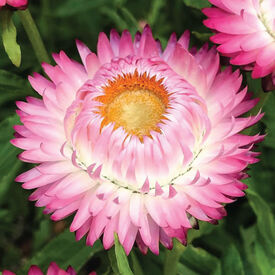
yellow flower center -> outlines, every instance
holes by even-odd
[[[108,121],[117,123],[117,127],[121,126],[129,133],[141,137],[145,135],[149,135],[151,130],[157,130],[157,125],[160,121],[165,108],[159,97],[158,98],[155,94],[148,90],[139,90],[135,91],[126,91],[116,97],[113,102],[108,105],[106,116]]]
[[[104,117],[101,127],[113,122],[116,128],[123,127],[128,134],[138,136],[141,141],[145,135],[150,136],[150,131],[156,131],[160,132],[158,125],[165,118],[163,115],[168,105],[168,95],[167,91],[162,83],[162,79],[157,81],[154,77],[150,78],[147,74],[140,75],[136,72],[133,74],[126,74],[122,76],[118,76],[115,80],[109,81],[107,86],[103,87],[104,93],[103,95],[98,97],[97,100],[103,103],[99,108],[99,113]]]

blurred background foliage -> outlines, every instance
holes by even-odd
[[[69,233],[67,228],[72,218],[56,223],[51,222],[48,216],[42,215],[42,209],[35,208],[33,203],[27,200],[31,192],[21,188],[20,184],[14,182],[15,176],[31,166],[17,161],[17,155],[21,151],[8,143],[13,135],[12,126],[18,122],[18,118],[15,114],[15,101],[24,99],[28,95],[35,96],[26,78],[34,71],[41,72],[41,68],[36,59],[18,16],[15,12],[13,17],[17,30],[17,39],[22,51],[22,63],[18,69],[9,61],[1,42],[0,49],[0,270],[7,269],[24,275],[31,264],[38,264],[45,271],[50,262],[55,261],[62,268],[72,265],[81,274],[88,274],[88,271],[96,270],[100,274],[130,274],[129,267],[138,275],[159,274],[171,275],[175,274],[194,275],[198,274],[229,275],[242,275],[275,274],[275,225],[273,213],[275,208],[274,197],[275,184],[274,180],[275,170],[275,97],[272,93],[264,109],[266,116],[253,132],[267,133],[265,141],[256,147],[256,151],[262,152],[259,163],[251,166],[249,170],[250,178],[245,180],[249,187],[247,196],[226,207],[229,215],[217,225],[200,223],[200,230],[191,230],[188,235],[189,246],[183,247],[176,242],[173,251],[167,251],[161,246],[159,257],[149,252],[145,257],[135,247],[128,258],[130,265],[122,268],[119,263],[126,261],[125,257],[114,259],[119,256],[114,249],[108,252],[104,251],[99,240],[93,248],[85,246],[85,240],[76,243],[73,233]],[[133,36],[146,22],[151,25],[155,38],[159,38],[164,48],[171,33],[175,32],[179,36],[188,28],[192,33],[192,45],[200,46],[208,40],[211,32],[201,24],[204,17],[200,9],[209,5],[207,0],[139,0],[135,1],[125,0],[65,0],[61,1],[49,0],[39,1],[30,1],[29,8],[37,24],[49,53],[63,50],[71,57],[80,61],[74,40],[79,39],[86,43],[92,50],[96,50],[97,37],[100,31],[109,32],[113,27],[118,30],[129,29]],[[244,73],[244,85],[248,85],[254,96],[261,92],[261,80],[251,80],[249,73]]]

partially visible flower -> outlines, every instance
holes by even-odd
[[[60,268],[59,267],[55,262],[52,262],[49,267],[47,271],[47,275],[77,275],[74,269],[70,266],[68,267],[66,271]],[[32,265],[29,270],[28,273],[28,275],[43,275],[43,273],[39,267],[35,265]],[[16,274],[8,270],[5,270],[1,273],[4,275],[16,275]]]
[[[216,7],[207,8],[203,9],[204,14],[209,17],[203,22],[208,27],[217,31],[215,35],[210,38],[214,43],[221,44],[217,49],[224,55],[231,57],[230,64],[239,65],[245,65],[244,69],[253,70],[252,75],[253,78],[261,78],[275,71],[275,0],[208,0]]]
[[[223,206],[244,195],[243,190],[247,187],[240,180],[246,177],[245,170],[248,164],[256,163],[258,154],[251,151],[254,144],[263,138],[259,135],[247,136],[239,132],[259,121],[262,115],[246,117],[241,116],[257,104],[257,99],[252,99],[246,88],[240,89],[242,81],[239,71],[232,72],[231,67],[221,71],[217,52],[206,45],[199,50],[188,51],[189,43],[189,32],[185,32],[178,41],[173,33],[164,51],[159,42],[153,38],[150,28],[146,25],[142,34],[137,33],[133,42],[129,31],[124,31],[121,36],[115,31],[111,31],[110,41],[104,33],[99,34],[97,54],[93,53],[81,42],[76,42],[84,66],[68,58],[64,52],[53,55],[57,65],[42,64],[51,81],[37,74],[29,78],[34,89],[41,95],[42,99],[28,97],[26,102],[17,102],[19,116],[23,124],[15,126],[16,138],[11,141],[14,145],[25,150],[19,157],[22,161],[40,164],[17,177],[17,181],[24,182],[23,187],[27,189],[37,188],[29,198],[36,201],[36,206],[45,207],[44,213],[52,214],[52,220],[60,220],[75,212],[77,212],[69,230],[76,231],[77,240],[87,234],[87,244],[92,245],[101,236],[106,250],[114,244],[114,233],[118,234],[119,240],[128,255],[135,241],[142,252],[146,253],[149,247],[155,254],[159,253],[159,242],[171,250],[173,237],[185,244],[188,229],[196,226],[196,218],[213,223],[227,214]]]
[[[24,9],[26,8],[28,4],[28,0],[0,0],[0,8],[7,5],[18,9]]]
[[[74,269],[70,266],[68,267],[66,271],[60,268],[59,267],[55,262],[52,262],[49,267],[47,271],[46,275],[77,275],[77,274]],[[28,275],[43,275],[43,273],[39,267],[35,265],[32,265],[29,270],[28,273]],[[16,275],[16,274],[8,270],[5,270],[1,273],[4,275]],[[88,274],[91,275],[96,275],[96,272],[92,272]]]

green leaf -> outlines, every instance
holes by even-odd
[[[257,235],[256,224],[246,229],[241,228],[241,233],[243,241],[244,246],[245,258],[244,256],[245,262],[245,270],[247,274],[271,274],[270,271],[275,265],[275,261],[274,257],[270,256],[270,255],[263,245],[260,238]]]
[[[118,267],[115,251],[115,249],[113,246],[112,248],[108,250],[108,257],[113,271],[115,275],[120,275],[120,273]]]
[[[0,69],[0,106],[8,101],[12,100],[14,101],[29,95],[35,95],[34,91],[30,88],[30,86],[26,80],[18,75],[8,71]]]
[[[209,41],[209,38],[214,34],[210,33],[201,33],[196,31],[192,31],[192,34],[198,39],[203,42],[205,42]]]
[[[105,15],[109,17],[116,25],[119,31],[123,31],[123,30],[128,28],[128,26],[124,19],[119,15],[118,14],[113,8],[106,7],[102,7],[101,9],[100,7],[100,12]]]
[[[181,256],[181,263],[183,264],[195,272],[199,273],[200,274],[211,274],[215,269],[218,264],[218,259],[214,256],[205,250],[201,248],[197,248],[192,246],[193,245],[189,245],[184,251]]]
[[[249,190],[253,191],[259,195],[260,197],[264,199],[266,203],[274,203],[274,195],[275,183],[274,179],[275,159],[275,149],[268,147],[263,146],[260,144],[256,150],[261,152],[260,162],[256,164],[251,166],[249,173],[251,177],[244,180],[244,183],[249,186]]]
[[[244,269],[243,264],[241,259],[240,254],[236,247],[232,244],[230,244],[224,255],[222,259],[222,274],[225,275],[233,275],[231,274],[238,275],[244,275]]]
[[[258,242],[256,242],[255,245],[255,253],[257,264],[261,272],[261,274],[269,274],[272,268],[271,263],[272,259],[267,255],[265,250],[263,246]],[[274,268],[274,265],[273,266]]]
[[[130,254],[133,265],[133,270],[135,275],[142,275],[144,274],[140,264],[137,257],[136,256],[133,250],[131,253],[132,254]]]
[[[4,47],[7,54],[12,62],[15,66],[19,67],[21,63],[21,50],[19,45],[17,44],[16,39],[17,34],[16,29],[12,20],[12,11],[4,9],[0,11],[0,15],[2,30],[2,38]]]
[[[176,275],[178,270],[178,265],[180,258],[184,251],[185,251],[186,247],[176,239],[174,237],[173,242],[173,249],[171,250],[166,250],[165,253],[164,269],[163,274],[166,275]]]
[[[151,6],[151,8],[148,14],[148,18],[147,20],[150,25],[150,26],[154,25],[157,20],[160,13],[160,11],[165,4],[165,1],[163,0],[153,0]]]
[[[106,271],[103,273],[100,274],[105,275],[114,275],[114,273],[112,273],[112,268],[111,270],[110,266],[108,266]],[[97,274],[98,274],[98,273],[97,272]]]
[[[149,250],[145,257],[141,252],[140,252],[138,248],[135,249],[135,254],[139,260],[140,264],[142,265],[142,267],[144,274],[163,274],[163,269],[164,253],[164,249],[166,253],[166,251],[168,250],[160,246],[160,253],[158,257]],[[134,269],[133,272],[135,275]]]
[[[222,275],[222,271],[221,264],[222,263],[218,262],[215,269],[212,273],[212,275]]]
[[[34,232],[34,243],[33,247],[34,251],[38,251],[46,241],[49,238],[50,234],[50,229],[51,221],[48,219],[43,219],[45,220],[41,220],[38,230]]]
[[[250,73],[246,73],[246,78],[249,90],[253,91],[255,97],[259,99],[259,102],[249,111],[247,115],[254,116],[258,114],[259,112],[263,110],[265,112],[268,108],[269,110],[267,111],[268,115],[266,116],[270,118],[269,115],[273,115],[273,122],[274,120],[273,109],[272,109],[274,105],[274,96],[272,101],[272,96],[273,96],[271,92],[264,92],[262,87],[262,83],[261,79],[252,79],[251,75]],[[242,133],[246,134],[247,135],[254,135],[259,133],[259,132],[263,129],[259,128],[260,123],[257,123],[257,124],[249,128],[242,131]],[[275,130],[274,129],[274,125],[270,119],[268,119],[270,122],[268,126],[267,124],[268,128]],[[274,144],[272,144],[272,138],[270,141],[270,146],[274,148]],[[266,121],[266,117],[265,115],[262,121]],[[273,104],[272,106],[272,102],[273,100]],[[269,105],[269,107],[266,106]]]
[[[275,118],[274,108],[275,104],[275,95],[270,93],[268,100],[265,104],[263,108],[264,113],[265,111],[265,116],[263,117],[263,121],[267,127],[267,131],[266,129],[267,134],[263,143],[265,145],[275,149],[275,122],[274,124]]]
[[[19,170],[22,166],[23,165],[22,162],[17,159],[16,159],[14,163],[10,166],[10,171],[5,173],[5,172],[1,174],[2,178],[0,180],[0,205],[5,202],[7,198],[6,195],[11,186],[11,185],[14,181],[14,179],[17,175]],[[11,156],[11,159],[13,159],[13,156]]]
[[[118,270],[121,275],[134,275],[131,269],[130,268],[129,264],[128,259],[124,250],[124,249],[120,243],[118,237],[116,233],[115,236],[115,252],[117,263]]]
[[[181,274],[196,275],[200,275],[200,274],[192,270],[181,263],[179,262],[177,266],[178,267],[177,270],[178,273],[176,274]]]
[[[259,268],[258,268],[255,256],[255,252],[254,250],[256,238],[256,225],[253,225],[252,227],[246,228],[241,227],[240,230],[243,246],[243,252],[245,255],[245,260],[244,265],[246,273],[248,271],[253,274],[259,274],[260,272]]]
[[[53,15],[59,17],[65,17],[74,15],[93,9],[95,10],[103,6],[107,6],[111,4],[113,2],[110,0],[95,0],[91,1],[81,0],[67,0],[69,1],[62,2],[60,6],[51,14],[48,15]]]
[[[0,123],[0,149],[1,147],[0,154],[0,202],[3,203],[6,196],[6,192],[7,192],[14,178],[23,163],[17,159],[17,155],[20,151],[20,149],[16,148],[9,142],[13,135],[14,130],[12,126],[19,123],[19,119],[17,115],[12,115],[14,116],[9,117]]]
[[[1,69],[0,70],[0,83],[2,88],[3,86],[8,88],[11,89],[11,88],[16,89],[29,88],[27,89],[31,90],[27,84],[27,81],[23,78],[21,76],[17,75],[14,73]]]
[[[70,264],[78,272],[84,264],[96,253],[102,250],[102,245],[100,241],[94,243],[93,247],[87,246],[86,247],[85,240],[77,241],[75,239],[75,235],[68,230],[66,230],[51,241],[27,263],[24,268],[23,272],[20,274],[28,274],[26,272],[31,265],[37,265],[45,271],[51,262],[56,262],[62,269],[66,269]]]
[[[269,206],[258,194],[253,191],[249,189],[247,191],[249,203],[251,206],[257,217],[257,228],[260,236],[263,242],[263,243],[270,253],[275,257],[275,245],[274,247],[275,239],[275,224],[274,217],[271,210]]]
[[[207,7],[210,7],[210,4],[208,0],[183,0],[184,4],[189,7],[200,9]]]
[[[127,27],[128,25],[128,29],[130,29],[132,34],[136,34],[135,33],[138,29],[139,28],[138,23],[134,16],[133,15],[127,8],[123,7],[120,8],[122,15],[123,13],[123,17],[124,17],[126,22],[128,22]]]
[[[187,239],[188,243],[191,243],[193,240],[198,238],[204,235],[210,234],[215,228],[216,227],[207,222],[205,222],[199,221],[199,230],[189,230],[188,232]]]

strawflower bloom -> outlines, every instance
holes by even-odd
[[[49,267],[47,271],[46,275],[77,275],[77,274],[74,269],[70,266],[68,267],[66,271],[60,268],[59,267],[55,262],[52,262]],[[39,267],[35,265],[32,265],[28,271],[28,275],[43,275],[43,273]],[[1,273],[4,275],[16,275],[16,274],[8,270],[5,270]],[[96,275],[95,271],[88,274],[91,275]]]
[[[24,9],[26,8],[28,4],[28,0],[0,0],[0,8],[7,5],[13,7],[17,9]]]
[[[252,78],[261,78],[275,71],[275,0],[209,0],[215,7],[202,9],[208,18],[203,22],[206,26],[217,31],[215,35],[210,38],[214,43],[221,44],[217,49],[221,53],[231,58],[230,63],[236,65],[245,65],[244,67],[249,70],[253,69]]]
[[[185,244],[187,230],[196,225],[196,219],[215,223],[226,214],[223,204],[233,202],[235,197],[243,196],[246,187],[240,180],[246,177],[244,170],[248,164],[256,162],[257,153],[251,152],[253,144],[261,140],[261,136],[247,136],[239,132],[258,121],[262,115],[240,117],[258,103],[256,99],[252,99],[246,88],[240,90],[242,80],[239,71],[233,72],[230,67],[220,72],[219,57],[215,49],[208,49],[207,44],[199,50],[188,51],[189,32],[185,32],[178,41],[173,33],[165,50],[161,49],[160,43],[153,38],[150,28],[146,25],[142,34],[137,33],[133,41],[127,29],[121,36],[112,29],[109,40],[104,33],[100,33],[97,48],[97,55],[93,53],[82,43],[77,40],[77,46],[84,66],[70,59],[62,52],[53,55],[57,65],[42,64],[51,81],[37,74],[29,78],[31,84],[43,99],[28,97],[26,102],[17,102],[19,116],[23,124],[15,126],[16,136],[11,143],[25,150],[18,156],[22,161],[40,164],[17,177],[17,181],[24,182],[23,189],[36,189],[29,199],[37,201],[36,206],[45,207],[45,213],[51,213],[52,220],[61,220],[76,211],[70,230],[75,231],[77,240],[87,234],[87,244],[92,246],[101,235],[105,249],[109,249],[114,243],[114,233],[118,234],[119,240],[128,255],[135,241],[142,252],[146,254],[148,246],[153,253],[159,253],[159,242],[171,250],[173,236]]]

